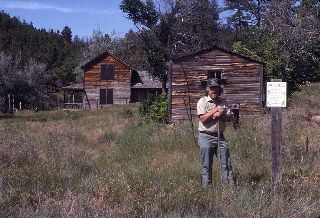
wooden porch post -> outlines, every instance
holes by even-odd
[[[65,108],[65,103],[66,99],[65,90],[63,93],[63,108]]]
[[[82,93],[82,109],[85,109],[85,94]]]
[[[72,98],[72,107],[74,110],[75,104],[75,95],[73,93]]]
[[[8,108],[10,114],[11,112],[11,96],[12,95],[8,94]]]
[[[16,112],[15,111],[15,102],[14,95],[12,95],[12,113]]]
[[[172,120],[172,68],[173,62],[171,59],[168,64],[168,120],[171,124]]]

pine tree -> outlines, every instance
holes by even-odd
[[[70,27],[66,26],[65,26],[63,30],[62,29],[61,34],[64,40],[65,44],[71,44],[72,38],[72,32]]]

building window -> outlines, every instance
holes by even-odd
[[[109,104],[113,104],[113,89],[107,89],[107,102],[105,103]]]
[[[113,104],[113,89],[100,89],[100,105],[111,104]]]
[[[107,99],[106,98],[106,89],[100,89],[100,104],[102,105],[106,104]]]
[[[216,70],[214,71],[208,71],[207,74],[207,79],[215,78],[216,79],[221,79],[222,77],[222,71]]]
[[[114,65],[111,65],[101,64],[100,73],[100,79],[103,80],[114,80]]]

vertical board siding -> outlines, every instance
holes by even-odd
[[[92,108],[97,108],[97,105],[103,108],[107,104],[101,105],[99,101],[100,99],[100,89],[106,89],[113,90],[113,104],[125,104],[129,103],[131,90],[131,77],[130,73],[131,73],[130,69],[119,61],[107,53],[105,56],[95,63],[88,67],[84,68],[84,85],[88,98],[88,100]],[[114,65],[114,80],[100,80],[100,67],[102,64],[109,65]]]
[[[263,92],[262,88],[263,76],[263,64],[256,62],[252,62],[249,60],[230,53],[217,50],[211,50],[211,51],[201,54],[189,57],[181,60],[173,61],[171,69],[171,99],[170,103],[171,113],[171,121],[188,120],[189,106],[191,106],[192,115],[196,115],[196,106],[198,99],[205,94],[205,90],[200,85],[202,80],[207,80],[207,71],[217,70],[221,70],[227,78],[228,83],[224,87],[224,92],[222,97],[226,99],[227,104],[240,104],[240,114],[252,114],[257,113],[261,110],[262,104],[262,96]]]

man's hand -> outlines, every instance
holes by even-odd
[[[205,114],[201,114],[203,115],[198,116],[201,122],[204,123],[210,120],[219,118],[223,116],[224,115],[224,111],[226,111],[222,108],[215,108]]]
[[[212,120],[215,113],[219,111],[217,110],[219,109],[215,108],[205,114],[200,115],[198,116],[201,122],[204,123],[210,120]]]
[[[222,114],[221,112],[217,111],[218,112],[214,113],[213,118],[214,119],[220,118]]]
[[[225,111],[223,108],[217,108],[217,111],[214,113],[213,118],[214,119],[215,119],[219,118],[223,116]]]

